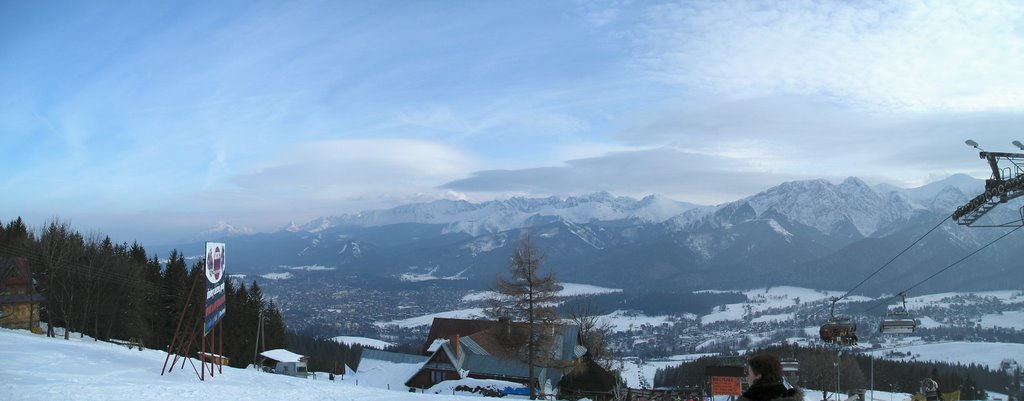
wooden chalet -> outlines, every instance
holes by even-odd
[[[35,293],[33,283],[30,266],[27,259],[19,257],[14,258],[6,257],[0,257],[0,327],[15,329],[26,329],[38,334],[42,333],[39,320],[40,303],[46,300],[40,295]]]
[[[435,318],[424,347],[428,358],[421,368],[404,384],[408,387],[425,389],[443,381],[467,378],[501,380],[524,384],[529,383],[529,367],[509,344],[508,339],[517,333],[524,333],[528,326],[522,323],[512,323],[505,319],[496,321]],[[582,346],[578,327],[573,325],[558,325],[553,328],[554,334],[550,348],[542,352],[544,361],[535,365],[534,371],[539,388],[557,388],[559,392],[572,393],[577,390],[591,397],[605,393],[610,394],[615,383],[611,374],[585,358],[587,350]],[[587,388],[578,388],[577,384],[583,385]],[[572,380],[562,380],[571,376]]]

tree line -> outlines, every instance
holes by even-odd
[[[110,237],[97,234],[84,235],[72,229],[68,223],[55,220],[46,224],[37,232],[29,229],[20,217],[0,226],[0,256],[25,258],[31,267],[35,290],[43,299],[40,309],[40,320],[46,325],[46,335],[56,337],[58,328],[62,328],[65,340],[74,332],[100,340],[140,340],[148,348],[168,350],[181,320],[183,331],[193,333],[201,324],[206,293],[204,284],[191,291],[196,278],[204,275],[204,260],[200,259],[188,267],[184,254],[174,249],[164,262],[156,254],[149,256],[141,244],[114,243]],[[228,279],[225,283],[227,312],[222,320],[223,354],[231,359],[231,366],[242,367],[254,362],[258,351],[285,347],[287,343],[283,318],[275,303],[265,300],[261,289],[255,281],[250,286]],[[199,341],[187,352],[193,357],[199,346]],[[257,345],[257,333],[262,321],[263,329]]]

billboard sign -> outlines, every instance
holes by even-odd
[[[741,382],[740,378],[736,377],[710,376],[712,395],[729,395],[738,396],[742,394],[741,387]]]
[[[738,396],[742,395],[742,385],[741,378],[745,376],[745,370],[743,366],[706,366],[705,373],[709,379],[712,395],[727,395]]]
[[[206,242],[206,252],[205,273],[207,280],[207,293],[205,305],[205,313],[204,336],[210,332],[223,317],[226,312],[226,295],[224,290],[226,278],[225,269],[226,265],[225,260],[225,243],[220,243]]]

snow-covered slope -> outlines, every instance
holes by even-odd
[[[357,385],[355,380],[302,379],[250,370],[225,367],[222,372],[201,382],[189,363],[185,367],[161,376],[166,353],[155,350],[132,350],[114,344],[73,337],[68,341],[41,336],[22,331],[0,329],[0,378],[0,399],[7,401],[34,400],[107,400],[158,401],[176,397],[231,400],[263,400],[294,399],[312,401],[324,400],[377,401],[436,400],[452,401],[465,400],[465,396],[420,394],[402,392]]]
[[[823,233],[830,233],[847,221],[851,222],[862,235],[869,236],[885,225],[909,218],[914,210],[907,200],[899,196],[881,195],[857,178],[851,176],[838,185],[834,185],[824,180],[816,180],[788,182],[738,202],[747,202],[759,216],[770,208],[775,210],[795,222],[814,228]]]
[[[183,396],[214,399],[274,400],[281,399],[363,401],[454,401],[483,396],[456,388],[460,386],[489,387],[494,389],[517,388],[522,386],[508,381],[471,379],[449,380],[417,393],[408,391],[403,383],[419,369],[420,365],[363,360],[357,372],[349,371],[332,381],[323,371],[308,379],[295,378],[253,370],[226,367],[201,382],[190,362],[161,376],[166,354],[155,350],[131,350],[122,346],[73,335],[70,340],[49,338],[20,330],[0,329],[0,347],[4,363],[0,365],[0,400],[9,401],[32,400],[130,400],[134,401],[165,400],[169,397]],[[526,399],[521,396],[507,396],[506,399]]]

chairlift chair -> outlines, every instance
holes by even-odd
[[[834,313],[835,304],[840,299],[833,297],[830,315],[830,320],[821,326],[819,330],[819,336],[822,341],[826,343],[836,343],[844,345],[856,345],[858,340],[856,333],[856,323],[853,319],[846,317],[836,317]]]
[[[908,334],[913,333],[916,329],[917,322],[910,314],[906,307],[905,294],[900,293],[903,305],[889,311],[886,318],[881,321],[879,328],[879,332],[885,334]]]

